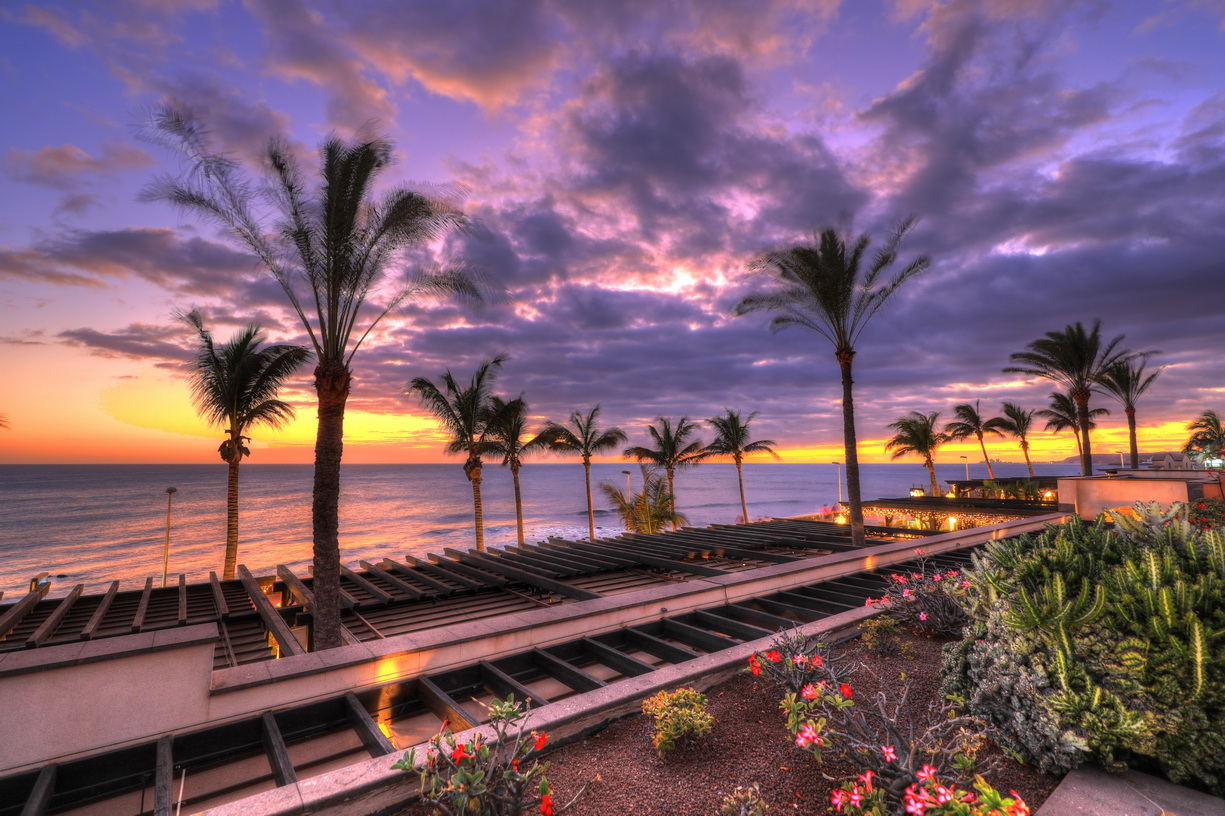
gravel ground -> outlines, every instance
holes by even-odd
[[[743,673],[707,691],[715,726],[705,738],[660,758],[650,745],[651,724],[641,714],[623,718],[583,741],[562,747],[546,756],[551,765],[547,773],[558,805],[566,803],[587,783],[586,790],[566,813],[570,816],[609,816],[613,814],[654,814],[660,816],[717,816],[722,799],[736,787],[759,783],[771,814],[832,814],[829,792],[863,769],[855,763],[827,758],[822,764],[795,747],[787,732],[779,705],[783,693],[770,682]],[[859,670],[850,680],[858,699],[874,695],[882,683],[895,688],[904,679],[912,683],[911,705],[935,706],[940,704],[940,644],[923,638],[911,638],[911,656],[884,659],[867,656],[858,641],[843,646],[872,671]],[[1000,791],[1016,790],[1035,811],[1060,780],[1007,760],[1002,768],[987,779]],[[427,809],[419,803],[405,810],[401,816],[425,816]],[[999,750],[989,745],[984,754]]]

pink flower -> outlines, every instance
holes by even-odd
[[[865,606],[869,606],[873,605],[875,602],[874,598],[869,597],[865,599]]]
[[[936,778],[937,770],[929,764],[924,764],[921,769],[917,772],[916,776],[921,782],[930,783]]]
[[[932,577],[934,581],[939,581],[943,578],[942,577],[939,573],[935,573]]]
[[[935,785],[936,798],[937,802],[942,804],[951,801],[953,798],[953,792],[947,787],[940,785]]]
[[[954,577],[958,574],[958,570],[949,568],[951,569],[946,571],[945,576],[948,577]]]
[[[865,772],[858,775],[858,779],[864,783],[866,792],[871,793],[872,791],[872,785],[871,781],[875,773],[870,770],[865,770]]]
[[[802,654],[797,654],[793,656],[792,661],[794,665],[799,666],[803,665],[806,661],[806,658]]]
[[[805,699],[811,700],[816,698],[819,692],[813,684],[810,683],[805,685],[801,691],[801,696]]]
[[[858,786],[854,785],[848,796],[851,805],[855,807],[860,807],[863,801],[863,797],[859,790]]]
[[[964,588],[968,588],[970,586],[970,582],[967,580],[962,580],[960,585]]]
[[[903,590],[902,596],[905,598],[911,597],[913,593],[911,589],[908,588]]]
[[[836,790],[831,793],[830,800],[836,811],[840,813],[848,798],[847,792],[843,790]]]
[[[880,746],[885,759],[888,761],[895,761],[897,758],[894,745],[890,745],[888,746]]]
[[[916,548],[914,551],[917,556],[925,556],[926,552],[921,548]]]
[[[927,613],[923,612],[921,612],[919,618],[920,616],[920,620],[924,621],[928,618]]]
[[[816,727],[811,724],[804,724],[800,729],[796,737],[796,743],[799,748],[807,748],[813,745],[820,747],[824,744]]]

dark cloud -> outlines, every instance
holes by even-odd
[[[192,358],[191,350],[181,341],[185,333],[184,329],[165,326],[136,323],[118,331],[106,333],[89,328],[81,328],[62,331],[58,336],[63,342],[88,349],[92,353],[107,357],[121,357],[141,359],[165,366],[181,367]]]

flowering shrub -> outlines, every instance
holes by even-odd
[[[433,813],[447,816],[519,816],[537,807],[541,816],[555,816],[570,806],[555,808],[551,788],[545,775],[548,765],[537,761],[525,762],[528,755],[545,747],[548,737],[543,733],[525,731],[523,724],[527,714],[511,694],[505,701],[495,700],[489,706],[491,725],[495,733],[495,740],[487,743],[478,734],[469,742],[458,742],[453,732],[445,731],[431,738],[421,768],[417,768],[416,749],[412,749],[390,767],[398,770],[419,771],[421,798],[433,807]]]
[[[724,797],[721,804],[720,812],[721,816],[765,816],[768,811],[768,806],[762,798],[759,784],[755,783],[747,788],[737,786],[732,793]]]
[[[917,632],[931,636],[959,636],[969,618],[961,603],[969,583],[956,569],[941,570],[929,567],[929,562],[922,560],[916,570],[888,575],[889,583],[885,593],[880,599],[868,599],[873,604],[886,603],[886,615],[910,627]],[[923,550],[915,550],[920,556]]]
[[[973,786],[977,793],[958,789],[955,785],[946,785],[941,782],[934,768],[925,765],[920,771],[918,783],[908,786],[903,795],[904,813],[919,816],[1029,816],[1031,810],[1015,791],[1010,791],[1012,797],[1003,797],[978,774],[975,778]],[[836,812],[854,816],[888,816],[885,792],[871,783],[875,774],[869,770],[858,776],[856,781],[848,781],[831,794],[830,801]]]
[[[682,688],[672,692],[662,691],[643,702],[643,712],[654,720],[655,728],[652,743],[660,756],[686,742],[708,733],[713,724],[713,718],[706,710],[707,697],[691,688]]]
[[[766,652],[752,654],[748,661],[747,671],[756,676],[762,676],[793,692],[798,692],[806,686],[824,679],[839,683],[839,678],[850,672],[843,668],[844,661],[832,655],[826,644],[804,637],[797,628],[787,632],[780,632]]]
[[[1199,530],[1207,530],[1221,527],[1225,527],[1225,501],[1215,498],[1206,498],[1195,502],[1188,506],[1189,522]]]

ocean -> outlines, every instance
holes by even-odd
[[[170,575],[186,574],[190,581],[207,580],[209,570],[221,571],[225,537],[226,465],[0,465],[0,589],[9,603],[28,590],[30,578],[41,571],[52,574],[52,597],[65,594],[79,582],[90,592],[102,591],[109,580],[123,580],[126,589],[152,575],[160,582],[166,531],[167,487],[175,487],[170,514]],[[360,561],[474,546],[471,489],[458,463],[434,465],[343,465],[340,527],[343,564],[353,567]],[[240,487],[239,561],[258,575],[271,573],[282,563],[304,575],[311,560],[310,500],[313,465],[243,464]],[[586,537],[586,504],[581,463],[526,463],[521,472],[526,537],[530,543],[551,536]],[[838,469],[834,465],[757,463],[745,465],[745,489],[751,518],[810,514],[838,500]],[[706,464],[676,475],[677,504],[695,526],[736,522],[741,513],[733,464]],[[513,489],[508,469],[486,464],[482,489],[487,547],[516,543]],[[864,499],[906,495],[913,484],[928,485],[927,471],[920,464],[869,464],[860,466]],[[627,469],[637,491],[642,484],[637,464],[593,464],[593,486],[605,480],[624,490]],[[623,531],[595,488],[597,535],[612,536]],[[1039,475],[1072,475],[1074,464],[1035,465]],[[961,463],[936,466],[939,480],[964,478]],[[996,464],[996,476],[1025,476],[1025,464]],[[985,478],[985,465],[970,466],[970,478]]]

